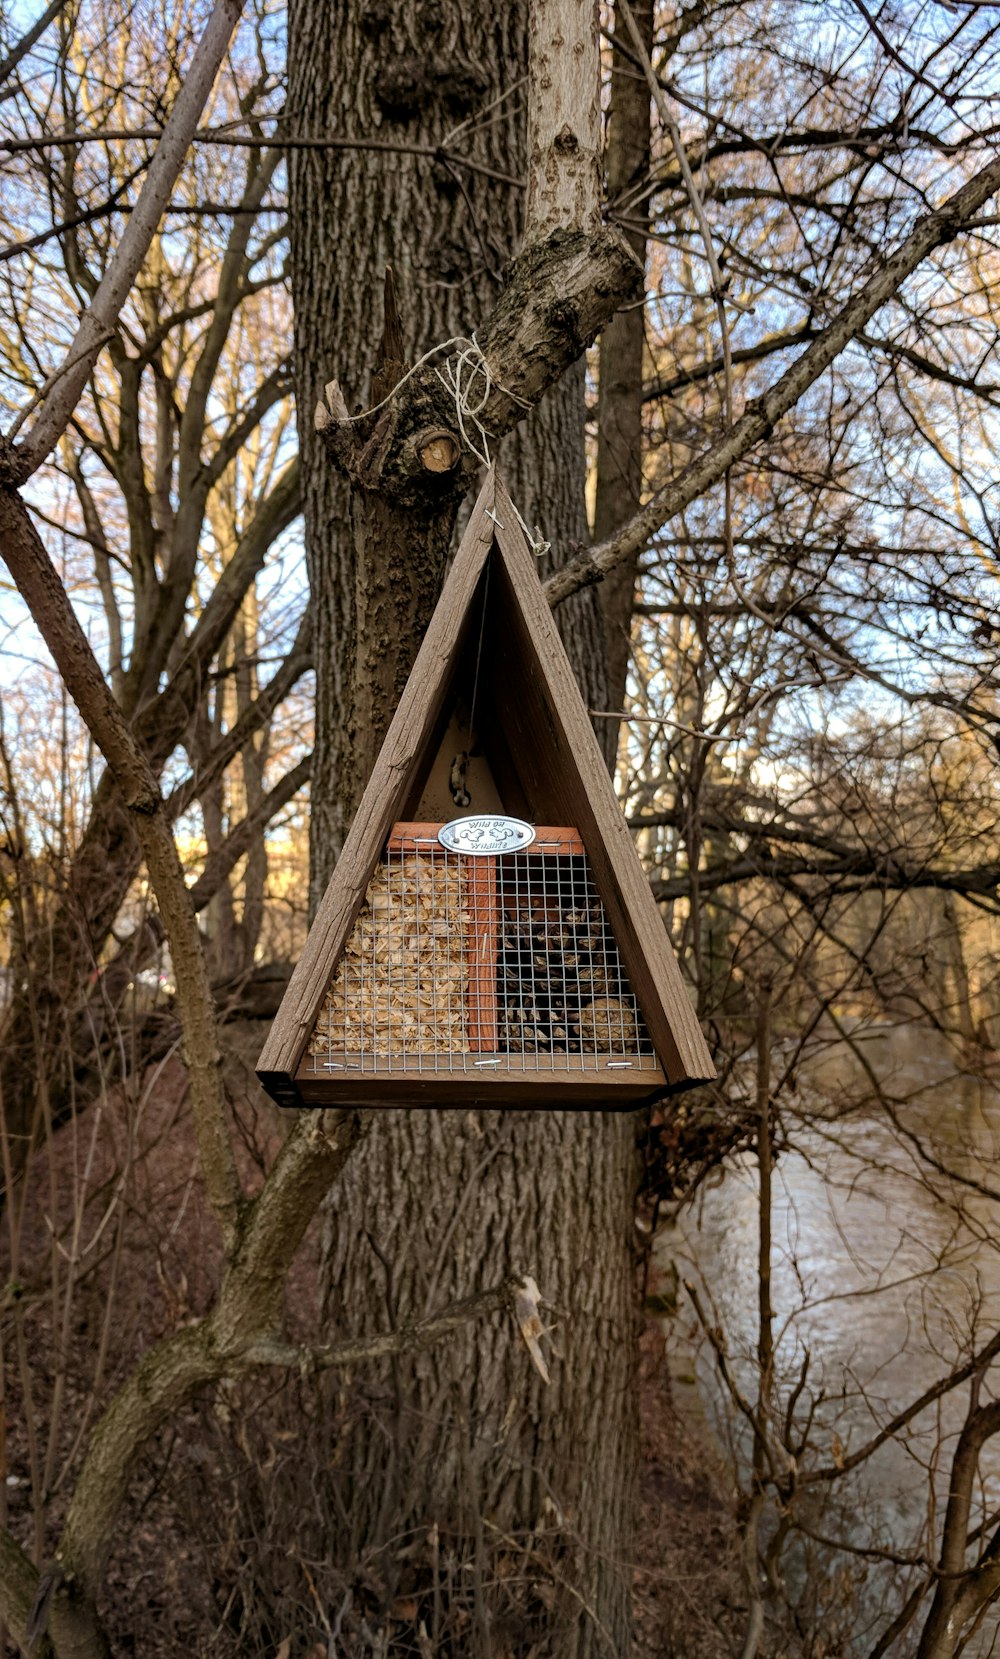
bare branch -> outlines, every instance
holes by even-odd
[[[13,95],[17,88],[4,86],[19,64],[41,37],[62,10],[67,0],[50,0],[49,4],[0,63],[0,103]]]
[[[6,564],[116,782],[140,842],[170,945],[175,972],[201,1162],[208,1196],[228,1249],[235,1244],[242,1198],[227,1127],[225,1099],[210,984],[191,901],[156,777],[106,682],[62,584],[18,494],[0,489],[0,534]]]
[[[249,706],[208,754],[201,759],[196,770],[172,791],[166,802],[167,816],[172,820],[180,816],[197,796],[211,786],[253,735],[263,727],[297,682],[311,667],[312,618],[308,610],[304,615],[291,650],[280,667]]]
[[[960,1367],[940,1379],[889,1420],[879,1432],[854,1452],[842,1459],[839,1464],[827,1465],[809,1471],[799,1476],[802,1484],[829,1483],[857,1467],[931,1405],[951,1392],[989,1365],[1000,1353],[1000,1332],[997,1332],[982,1348]]]
[[[193,908],[199,912],[207,905],[235,866],[279,812],[309,780],[312,770],[311,752],[289,770],[244,818],[230,832],[223,843],[207,858],[203,872],[189,890]]]
[[[22,483],[45,461],[68,424],[99,352],[116,326],[121,308],[145,257],[163,209],[183,165],[198,122],[241,11],[240,0],[217,0],[175,101],[137,203],[110,264],[82,320],[67,354],[66,364],[46,396],[29,432],[18,447],[13,475]]]
[[[440,1312],[411,1322],[403,1322],[390,1331],[375,1336],[327,1346],[291,1346],[272,1340],[258,1340],[248,1345],[237,1358],[244,1364],[295,1368],[306,1371],[343,1367],[427,1348],[469,1323],[497,1310],[510,1307],[520,1281],[515,1278],[503,1281],[490,1289],[455,1302]]]
[[[546,581],[546,594],[553,608],[585,586],[602,581],[609,571],[642,548],[653,534],[720,480],[730,468],[769,433],[781,417],[788,412],[932,251],[952,240],[1000,186],[1000,160],[993,161],[937,209],[923,217],[903,243],[773,387],[752,402],[727,432],[665,485],[618,533],[601,545],[576,556]]]

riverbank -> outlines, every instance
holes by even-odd
[[[741,1647],[746,1624],[746,1606],[738,1560],[739,1542],[733,1494],[701,1403],[684,1335],[676,1321],[651,1315],[642,1339],[640,1379],[641,1439],[640,1502],[635,1583],[635,1659],[730,1659]]]

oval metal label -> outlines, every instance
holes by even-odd
[[[534,842],[536,833],[534,828],[523,820],[503,815],[480,815],[454,820],[444,825],[438,833],[438,840],[447,850],[471,856],[495,856],[522,850]]]

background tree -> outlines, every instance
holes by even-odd
[[[283,284],[283,213],[273,185],[279,154],[255,139],[239,153],[240,189],[228,206],[233,171],[218,146],[200,147],[177,183],[169,216],[154,238],[139,283],[36,496],[72,584],[94,595],[88,622],[105,651],[115,698],[138,732],[157,776],[172,766],[171,815],[176,819],[199,801],[211,860],[198,902],[223,949],[216,976],[236,983],[253,965],[263,873],[261,832],[306,781],[302,763],[265,780],[267,734],[276,710],[309,666],[308,631],[278,597],[274,574],[257,590],[267,555],[275,572],[285,534],[299,512],[299,471],[290,443],[291,399],[283,339],[289,323]],[[154,145],[143,99],[168,62],[167,100],[174,94],[194,18],[150,13],[111,19],[64,9],[32,61],[32,76],[7,83],[2,111],[9,162],[3,181],[5,318],[2,341],[6,406],[12,412],[50,364],[38,351],[37,306],[55,320],[46,342],[50,355],[69,339],[75,310],[94,299]],[[26,938],[5,1031],[2,1090],[14,1165],[19,1168],[43,1099],[57,1122],[67,1112],[78,1068],[115,1065],[114,1045],[102,1044],[129,981],[147,959],[151,941],[144,932],[115,957],[113,933],[140,865],[138,844],[107,773],[81,789],[55,891]],[[273,27],[261,12],[252,20],[215,97],[215,119],[243,119],[274,104]],[[242,950],[235,952],[226,878],[257,833],[258,845],[245,879]],[[26,238],[22,233],[25,201],[54,206],[47,226]],[[231,767],[240,778],[228,824]]]

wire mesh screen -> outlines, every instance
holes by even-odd
[[[307,1069],[318,1076],[342,1072],[518,1070],[656,1070],[658,1064],[602,904],[594,888],[582,843],[573,829],[541,829],[530,849],[497,857],[470,856],[445,850],[436,840],[437,825],[397,826],[391,835],[337,969],[308,1048]]]

